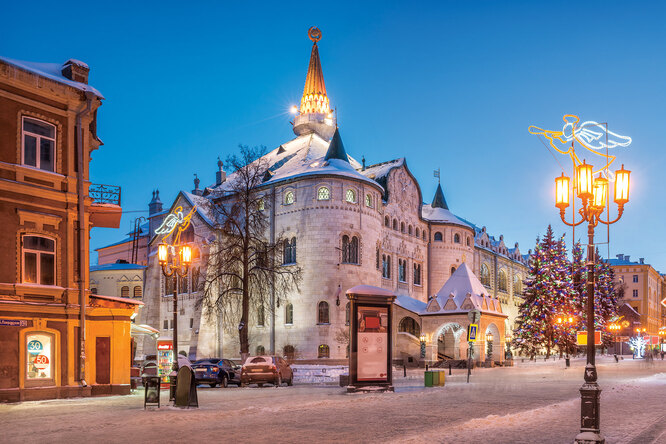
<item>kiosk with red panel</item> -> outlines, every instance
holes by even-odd
[[[350,333],[349,380],[348,392],[371,390],[393,391],[392,380],[392,342],[391,338],[392,324],[391,306],[395,298],[394,293],[381,288],[365,285],[359,285],[347,290],[347,296],[350,301]]]
[[[157,338],[157,357],[158,375],[161,380],[161,384],[162,388],[169,388],[170,379],[169,376],[173,369],[174,356],[173,351],[173,340],[170,338]]]

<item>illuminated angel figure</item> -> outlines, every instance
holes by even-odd
[[[608,166],[615,160],[615,156],[610,155],[600,151],[607,148],[611,149],[619,146],[624,147],[628,146],[632,140],[630,137],[622,136],[607,130],[604,125],[594,121],[587,121],[580,124],[580,120],[578,116],[574,115],[565,115],[563,119],[565,123],[561,131],[556,131],[546,130],[535,126],[531,126],[527,129],[531,134],[542,135],[548,139],[551,146],[561,154],[568,154],[571,158],[575,166],[582,162],[574,151],[573,140],[577,141],[579,144],[589,151],[606,159],[605,164],[595,173],[603,170],[607,171]],[[555,144],[557,139],[562,145]]]
[[[196,206],[193,207],[188,214],[184,216],[182,206],[177,206],[173,212],[167,215],[162,223],[155,231],[156,234],[163,235],[163,239],[167,237],[178,227],[178,231],[172,243],[174,245],[178,245],[180,240],[181,233],[187,229],[196,208]]]

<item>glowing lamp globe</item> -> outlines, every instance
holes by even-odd
[[[606,197],[608,193],[608,180],[600,175],[594,181],[593,195],[593,199],[592,206],[599,208],[604,208],[606,205]]]
[[[566,209],[569,205],[569,183],[570,179],[562,173],[561,177],[557,177],[555,180],[556,188],[556,207],[562,209]]]
[[[181,252],[181,259],[184,264],[187,265],[191,264],[192,260],[192,251],[190,245],[186,245],[182,247]]]
[[[585,163],[585,160],[584,162],[576,167],[577,191],[578,197],[584,200],[591,199],[593,196],[593,166]]]
[[[488,333],[486,336],[486,339],[488,342],[492,342],[493,341],[493,337],[492,333]]]
[[[621,169],[615,172],[615,193],[614,199],[615,203],[619,205],[623,205],[628,202],[629,188],[630,171],[624,169],[624,164]]]
[[[158,260],[160,264],[161,265],[167,264],[166,263],[168,259],[168,247],[165,243],[160,243],[158,246]]]

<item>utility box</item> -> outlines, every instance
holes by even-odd
[[[392,326],[392,317],[391,306],[396,296],[386,289],[365,285],[360,285],[349,289],[346,293],[350,303],[350,331],[349,384],[347,388],[348,392],[365,391],[393,391],[392,380],[392,342],[391,338]]]

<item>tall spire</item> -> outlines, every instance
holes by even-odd
[[[442,208],[447,210],[449,209],[444,197],[443,191],[441,187],[441,184],[438,184],[434,198],[431,205],[432,208]]]
[[[330,139],[335,131],[336,125],[335,119],[332,113],[327,95],[319,54],[317,42],[321,39],[322,33],[317,27],[311,27],[308,32],[309,37],[313,42],[309,64],[304,88],[298,115],[294,118],[294,132],[298,135],[309,134],[314,132],[326,139]]]

